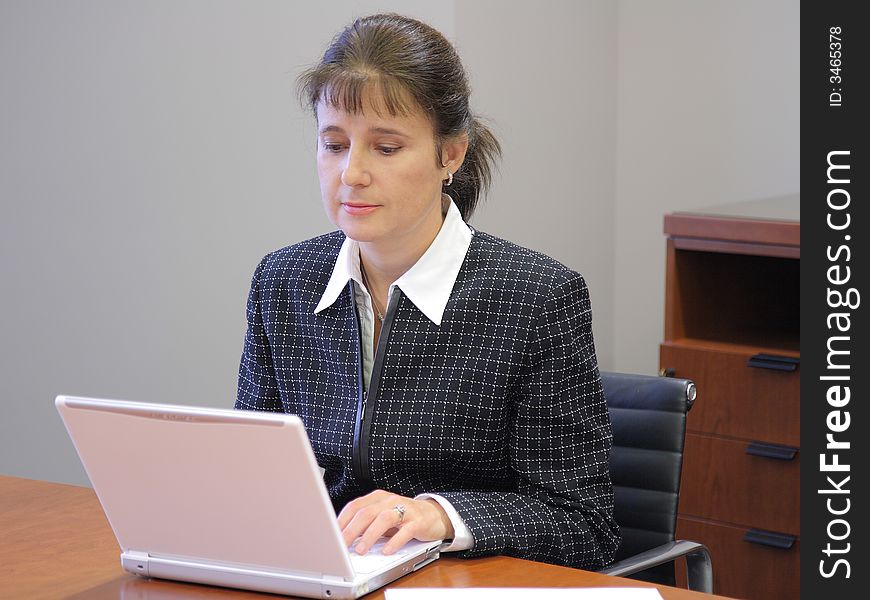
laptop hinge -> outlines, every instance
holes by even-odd
[[[121,555],[121,565],[126,571],[147,577],[149,576],[149,557],[148,553],[126,550]]]

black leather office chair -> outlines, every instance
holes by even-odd
[[[674,585],[674,560],[686,556],[688,589],[712,593],[712,563],[707,548],[696,542],[675,540],[675,533],[687,413],[696,398],[695,383],[685,379],[602,372],[602,380],[613,429],[613,447],[610,459],[610,466],[615,496],[615,518],[621,529],[623,540],[616,554],[616,562],[600,572],[608,574]]]

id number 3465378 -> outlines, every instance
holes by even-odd
[[[843,50],[842,29],[840,26],[834,26],[829,28],[829,69],[831,74],[829,77],[830,88],[829,99],[829,106],[834,107],[838,107],[842,105],[843,97],[843,77],[841,73],[843,69],[843,63],[842,54]]]

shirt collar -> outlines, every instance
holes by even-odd
[[[440,326],[447,303],[471,242],[472,232],[463,220],[455,203],[451,200],[442,226],[433,242],[419,260],[392,285],[401,289],[420,311],[436,325]],[[330,306],[336,301],[350,280],[362,285],[359,257],[359,243],[346,237],[340,249],[332,274],[324,292],[314,312],[318,313]]]

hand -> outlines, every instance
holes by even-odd
[[[361,537],[353,549],[359,554],[365,554],[381,536],[391,536],[390,541],[382,548],[382,553],[386,555],[392,554],[413,538],[423,541],[429,541],[452,538],[454,534],[453,527],[446,513],[436,501],[431,499],[416,500],[381,490],[376,490],[348,503],[339,514],[338,521],[346,546]],[[394,509],[398,504],[405,507],[404,518],[400,520],[399,512]]]

